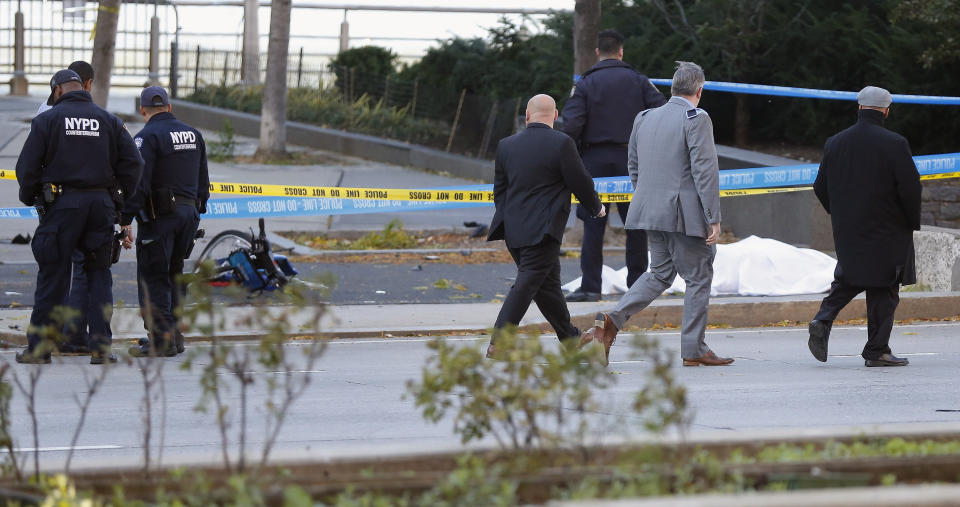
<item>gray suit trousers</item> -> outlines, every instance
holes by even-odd
[[[618,329],[623,329],[630,316],[642,310],[671,286],[678,273],[686,283],[681,334],[681,357],[689,359],[700,357],[710,351],[704,340],[708,316],[708,309],[713,273],[713,262],[716,251],[714,246],[707,245],[704,238],[690,236],[677,232],[647,231],[650,255],[650,270],[642,275],[620,300],[614,311],[608,314]]]

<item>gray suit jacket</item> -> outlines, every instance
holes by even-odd
[[[721,217],[719,202],[719,170],[711,120],[704,110],[692,107],[682,99],[673,96],[664,106],[641,112],[635,119],[628,150],[628,171],[635,189],[625,224],[626,228],[682,233],[689,236],[707,237],[709,229],[708,224],[720,223]]]

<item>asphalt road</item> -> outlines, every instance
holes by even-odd
[[[815,427],[930,422],[960,423],[959,324],[932,324],[896,327],[892,343],[895,352],[909,358],[912,364],[904,368],[865,368],[858,354],[866,338],[863,327],[835,328],[829,363],[817,363],[806,350],[806,330],[785,328],[716,330],[708,333],[708,343],[720,354],[733,356],[738,361],[731,367],[674,368],[678,380],[687,387],[694,417],[690,435],[748,435],[762,428],[810,429]],[[411,400],[404,398],[406,381],[417,378],[429,353],[425,339],[367,339],[334,341],[318,363],[293,374],[311,376],[312,384],[292,409],[277,448],[278,456],[314,458],[346,453],[384,453],[394,450],[418,451],[459,445],[449,420],[436,425],[424,422]],[[142,458],[141,386],[139,369],[120,365],[111,372],[105,387],[93,400],[75,459],[76,466],[104,466],[120,463],[135,463]],[[182,358],[165,359],[166,420],[163,450],[164,464],[202,459],[217,460],[219,438],[213,415],[193,410],[199,398],[199,373],[181,370]],[[42,465],[52,469],[62,465],[79,413],[74,398],[87,392],[83,377],[98,370],[81,357],[68,357],[60,364],[42,367],[37,407]],[[617,384],[600,394],[605,408],[594,417],[611,434],[640,434],[629,407],[650,365],[632,358],[628,339],[623,336],[614,348],[609,369]],[[262,390],[265,379],[278,374],[253,367],[254,389],[252,398],[248,450],[256,453],[264,439]],[[33,448],[23,396],[13,400],[12,431],[19,449]],[[677,332],[652,333],[677,355],[679,341]],[[463,346],[484,347],[486,337],[447,338]],[[222,393],[233,411],[239,405],[237,389]],[[22,377],[38,367],[12,364],[13,371]],[[13,351],[2,351],[0,359],[13,363]],[[542,337],[552,344],[556,338]]]

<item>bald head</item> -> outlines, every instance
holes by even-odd
[[[539,94],[529,99],[526,110],[526,120],[527,124],[532,123],[543,123],[552,127],[558,115],[556,108],[556,104],[553,98],[545,94]]]

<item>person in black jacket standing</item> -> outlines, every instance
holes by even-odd
[[[205,144],[200,132],[175,118],[166,91],[158,86],[149,86],[142,91],[140,112],[147,124],[134,138],[145,163],[142,179],[134,196],[126,204],[120,221],[128,241],[133,241],[131,222],[136,216],[138,223],[138,232],[136,240],[139,296],[144,325],[151,338],[128,350],[132,356],[174,356],[185,349],[179,325],[178,311],[184,290],[179,278],[183,274],[184,261],[192,247],[199,224],[199,214],[204,213],[209,195],[209,180]]]
[[[584,165],[592,178],[627,176],[627,147],[635,118],[643,110],[658,107],[666,103],[666,99],[648,78],[623,61],[623,35],[610,29],[600,32],[596,51],[600,61],[587,71],[576,84],[572,94],[564,106],[562,116],[562,130],[577,142]],[[584,223],[581,251],[581,265],[582,279],[580,288],[567,296],[567,302],[600,300],[603,259],[602,249],[607,222],[607,216],[593,217],[578,205],[577,215]],[[646,232],[642,230],[626,230],[626,258],[628,287],[647,270],[648,261]],[[629,203],[617,203],[617,210],[622,220],[626,220]]]
[[[81,78],[75,71],[65,69],[57,72],[51,81],[56,107],[35,117],[17,162],[16,171],[20,186],[19,197],[24,204],[37,206],[44,211],[31,245],[38,268],[34,306],[27,335],[29,348],[15,357],[18,363],[49,363],[55,345],[49,342],[61,331],[52,316],[55,307],[65,302],[70,280],[71,254],[77,249],[84,254],[83,269],[88,277],[90,303],[100,312],[91,312],[88,344],[93,365],[117,360],[109,351],[111,340],[109,311],[112,307],[112,282],[110,270],[115,242],[113,231],[116,215],[116,199],[111,190],[117,184],[124,195],[132,195],[140,177],[143,162],[132,139],[120,119],[94,104],[89,93],[82,90]]]
[[[583,165],[571,138],[552,128],[558,115],[554,99],[546,95],[536,95],[528,102],[526,112],[527,129],[500,141],[496,154],[494,188],[495,211],[487,241],[503,239],[518,268],[517,277],[503,304],[494,326],[495,330],[486,357],[495,358],[497,353],[495,346],[497,331],[509,325],[517,326],[533,300],[556,332],[561,341],[578,338],[581,332],[572,325],[561,288],[559,255],[562,238],[569,215],[572,192],[592,216],[604,217],[605,210]]]
[[[900,284],[916,284],[913,238],[913,230],[920,230],[921,184],[907,139],[882,127],[892,101],[891,93],[881,88],[868,86],[858,93],[859,112],[857,124],[828,139],[814,186],[816,195],[831,218],[838,261],[834,281],[818,312],[809,326],[809,350],[821,362],[827,361],[828,340],[833,321],[843,307],[861,292],[866,292],[868,340],[861,354],[867,366],[903,366],[909,363],[907,359],[893,356],[889,344]]]

